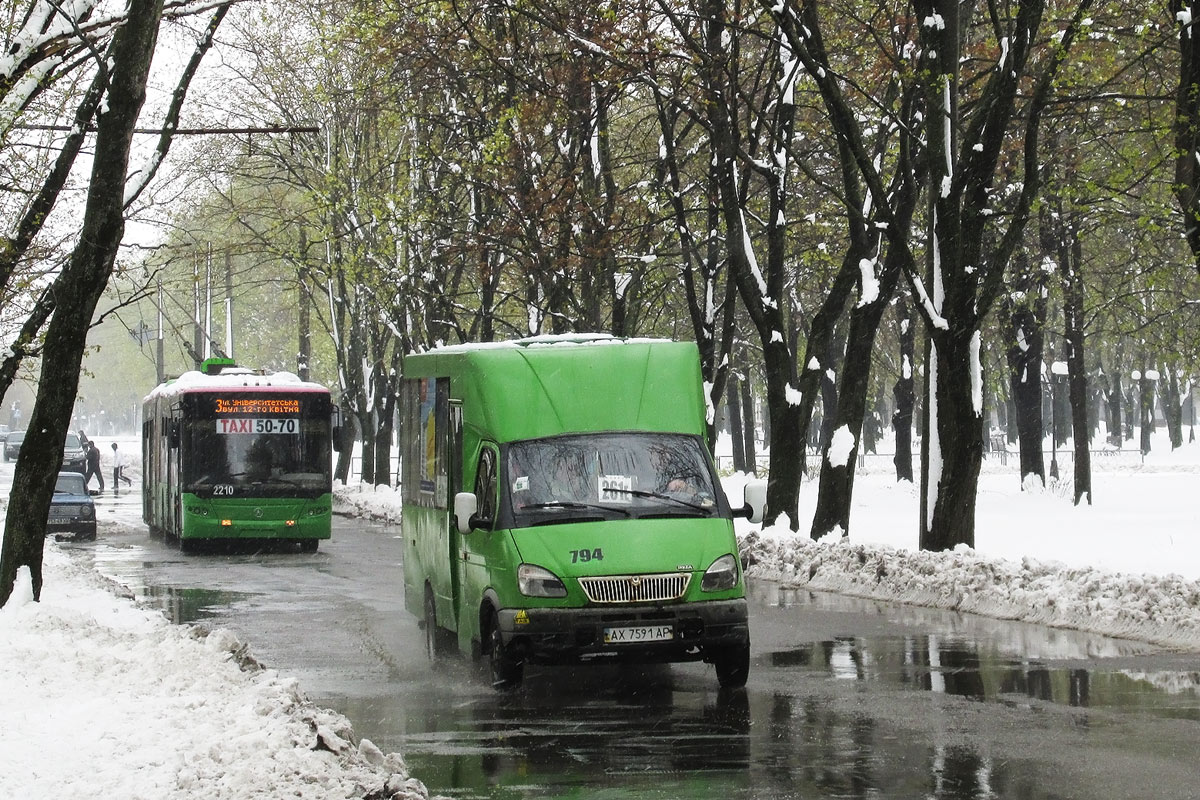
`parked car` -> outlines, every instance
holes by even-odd
[[[97,526],[94,500],[88,492],[83,474],[64,470],[58,474],[52,499],[47,524],[47,532],[56,534],[56,538],[65,538],[70,535],[78,539],[95,540],[97,533]]]
[[[65,441],[63,455],[62,469],[82,474],[86,473],[86,452],[78,435],[74,433],[67,433]]]
[[[15,460],[19,453],[25,435],[25,431],[11,431],[5,439],[3,450],[4,461],[8,461]]]

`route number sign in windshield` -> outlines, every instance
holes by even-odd
[[[277,434],[294,435],[300,433],[300,403],[298,399],[268,398],[215,398],[216,432],[223,435],[242,434]]]

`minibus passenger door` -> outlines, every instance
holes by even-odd
[[[450,587],[455,619],[457,620],[461,593],[461,579],[457,556],[460,550],[460,543],[453,512],[455,495],[462,491],[463,457],[463,411],[461,401],[450,399],[448,413],[447,452],[448,466],[446,508],[451,509],[447,519],[449,530],[447,540],[449,547],[448,557],[450,566]]]
[[[476,500],[476,512],[470,517],[474,521],[471,532],[457,535],[459,550],[458,568],[460,573],[458,579],[463,594],[469,596],[457,598],[474,608],[488,582],[486,553],[491,540],[487,533],[494,525],[498,507],[497,500],[497,486],[498,452],[493,444],[485,443],[480,448],[475,475],[474,493]]]

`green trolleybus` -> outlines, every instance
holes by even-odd
[[[696,346],[691,343],[586,335],[569,337],[538,337],[506,343],[450,346],[406,357],[400,390],[405,606],[422,621],[431,657],[454,641],[462,652],[488,655],[494,685],[507,688],[521,682],[525,665],[625,661],[648,662],[705,661],[713,665],[720,685],[735,688],[748,680],[750,645],[745,586],[733,528],[733,516],[761,517],[766,485],[754,482],[746,488],[746,504],[732,508],[720,486],[705,439],[707,409]]]
[[[190,372],[156,387],[144,400],[142,448],[144,476],[143,517],[152,532],[176,541],[186,551],[204,543],[297,543],[303,551],[316,551],[319,540],[331,538],[332,413],[329,389],[303,380],[290,373],[266,374],[234,366],[228,359],[209,359],[200,371]]]

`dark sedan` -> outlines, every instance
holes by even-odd
[[[3,450],[4,460],[7,461],[15,460],[19,453],[25,435],[25,431],[12,431],[7,436],[4,443]]]
[[[78,435],[73,433],[67,433],[64,447],[62,469],[82,474],[86,473],[86,451]]]
[[[74,433],[67,433],[64,444],[62,469],[82,474],[86,473],[86,451],[78,435]],[[26,431],[16,431],[9,434],[3,445],[4,461],[11,461],[17,458],[21,449]]]
[[[79,539],[95,540],[97,533],[97,526],[94,500],[87,490],[83,475],[75,472],[64,471],[58,474],[47,522],[47,533],[54,533],[60,538],[73,537]]]

